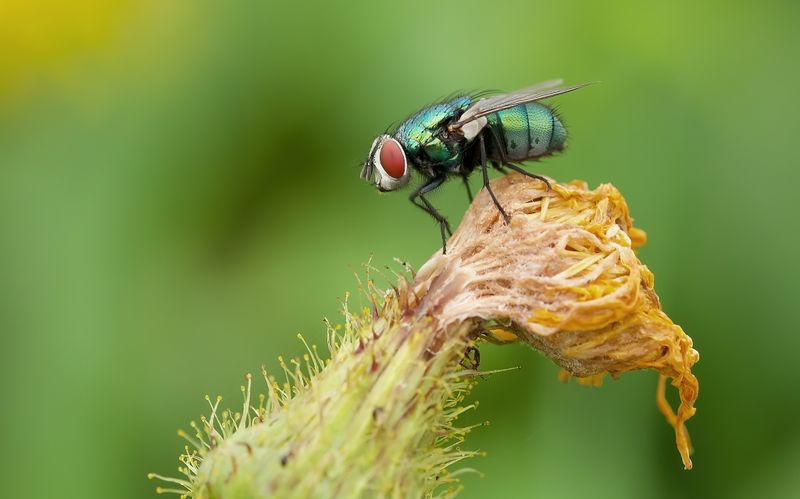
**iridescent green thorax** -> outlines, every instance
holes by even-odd
[[[488,116],[488,126],[492,127],[505,142],[506,158],[513,161],[520,161],[546,155],[563,149],[566,139],[566,129],[550,107],[534,102],[499,111]],[[494,152],[491,156],[497,159],[498,154]]]
[[[462,148],[456,147],[443,141],[435,132],[441,129],[442,124],[457,117],[467,109],[474,100],[468,96],[461,96],[448,101],[427,107],[412,116],[401,124],[394,136],[402,145],[408,154],[410,159],[423,167],[429,164],[441,165],[445,170],[455,170],[460,166],[463,160],[463,153]]]

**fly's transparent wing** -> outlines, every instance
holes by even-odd
[[[514,107],[518,105],[536,101],[573,91],[592,84],[588,83],[560,87],[561,80],[551,80],[515,92],[488,97],[480,100],[466,110],[456,122],[450,125],[451,130],[461,129],[465,125],[495,112]]]
[[[531,86],[512,92],[513,94],[530,93],[534,93],[543,90],[559,86],[559,85],[563,84],[563,79],[553,79],[549,80],[535,84]],[[503,95],[509,95],[508,93]]]

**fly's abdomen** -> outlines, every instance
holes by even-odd
[[[537,102],[533,102],[497,112],[488,116],[487,126],[492,127],[503,144],[506,159],[510,161],[521,161],[548,155],[562,150],[565,144],[567,133],[562,123],[551,108]],[[489,155],[493,160],[501,160],[502,156],[496,149],[496,144],[491,145]],[[488,143],[494,142],[490,135]]]

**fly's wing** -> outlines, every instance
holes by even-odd
[[[563,82],[560,80],[552,80],[510,93],[498,95],[481,99],[463,113],[457,121],[449,126],[450,131],[462,130],[467,135],[474,137],[478,132],[472,128],[483,128],[487,121],[480,119],[495,112],[511,108],[519,105],[544,99],[576,90],[591,84],[587,83],[568,86],[558,86]]]
[[[563,84],[563,79],[554,79],[541,82],[533,85],[516,91],[511,93],[517,94],[525,92],[531,93],[555,87]]]

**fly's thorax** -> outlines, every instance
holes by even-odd
[[[417,168],[430,176],[445,172],[457,170],[463,161],[464,141],[462,137],[447,133],[446,129],[431,130],[423,127],[417,127],[412,129],[407,129],[396,135],[397,139],[408,153],[410,162]]]
[[[408,154],[410,162],[416,167],[422,170],[430,168],[448,171],[458,168],[463,158],[463,137],[448,133],[446,124],[457,118],[469,106],[472,101],[471,97],[458,97],[445,102],[426,107],[403,122],[398,129],[394,136],[401,143]]]
[[[534,102],[520,105],[494,113],[488,116],[488,126],[493,128],[499,137],[504,142],[506,159],[513,161],[520,161],[548,155],[563,149],[565,145],[567,134],[566,130],[562,122],[553,110],[548,106]]]

